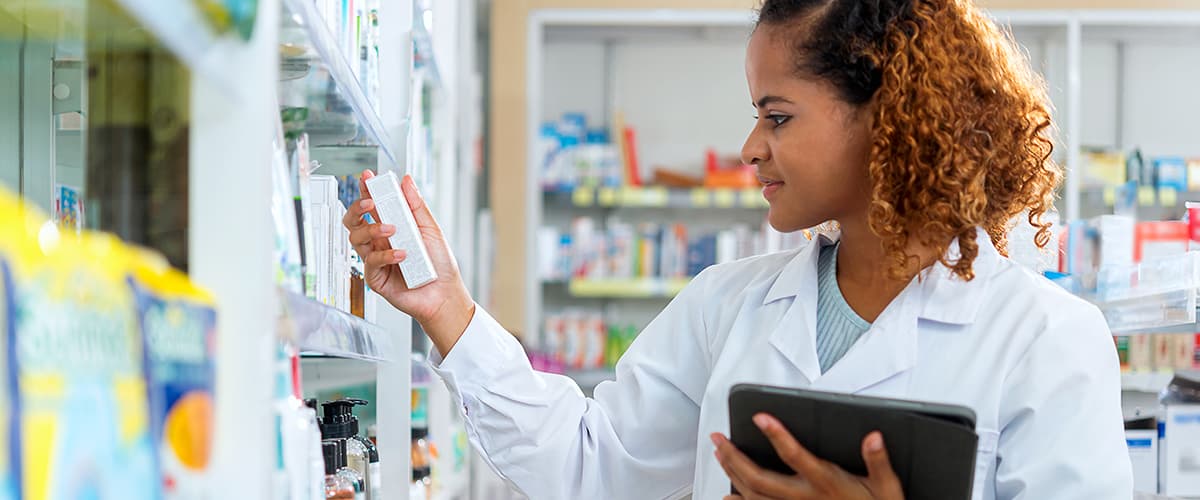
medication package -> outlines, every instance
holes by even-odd
[[[211,483],[209,465],[213,438],[215,368],[214,364],[216,313],[212,298],[193,284],[183,273],[172,269],[154,255],[144,255],[134,264],[130,279],[146,351],[146,377],[149,388],[150,427],[157,449],[164,499],[208,499],[214,494],[205,487]]]

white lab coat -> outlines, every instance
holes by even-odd
[[[974,499],[1130,499],[1132,475],[1123,432],[1118,361],[1109,328],[1097,309],[999,255],[981,230],[975,280],[965,283],[938,264],[903,290],[845,356],[826,373],[821,375],[815,345],[818,245],[712,267],[699,275],[639,336],[616,367],[616,380],[597,386],[594,399],[585,398],[570,378],[533,371],[517,341],[481,308],[445,360],[434,354],[431,360],[464,411],[469,439],[498,473],[532,499],[654,499],[683,497],[692,491],[699,500],[719,499],[730,491],[729,481],[713,455],[710,432],[728,433],[727,396],[731,385],[746,382],[966,405],[976,411],[979,437]],[[829,245],[835,235],[819,240]]]

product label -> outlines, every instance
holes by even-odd
[[[412,389],[411,414],[411,425],[415,428],[423,428],[428,426],[428,388],[423,386],[414,386]]]
[[[132,297],[122,277],[111,269],[122,264],[108,255],[92,255],[93,263],[67,262],[77,256],[63,253],[50,255],[45,262],[24,263],[26,274],[18,274],[18,299],[14,305],[17,373],[19,378],[22,460],[22,491],[25,498],[160,498],[158,473],[148,426],[147,390],[142,370],[142,347]]]
[[[156,290],[163,284],[151,283],[144,285],[133,279],[130,284],[135,292],[146,350],[152,431],[157,441],[165,496],[169,499],[200,499],[209,497],[207,469],[210,461],[214,413],[213,392],[215,381],[215,346],[216,310],[199,299],[191,300],[180,297],[167,297],[164,290]]]

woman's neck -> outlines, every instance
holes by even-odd
[[[883,311],[904,289],[918,272],[937,261],[939,257],[934,250],[922,246],[915,242],[910,242],[907,252],[914,257],[904,275],[904,279],[892,278],[890,271],[894,261],[887,255],[880,238],[873,234],[864,220],[860,223],[841,223],[841,242],[838,249],[836,274],[839,288],[848,305],[865,320],[874,322]]]

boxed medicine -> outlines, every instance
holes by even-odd
[[[1158,444],[1161,448],[1160,458],[1161,476],[1160,493],[1171,496],[1200,496],[1200,404],[1166,404]]]
[[[1143,493],[1154,493],[1158,492],[1159,461],[1157,420],[1153,417],[1147,417],[1125,422],[1125,428],[1126,440],[1134,477],[1134,490]]]

